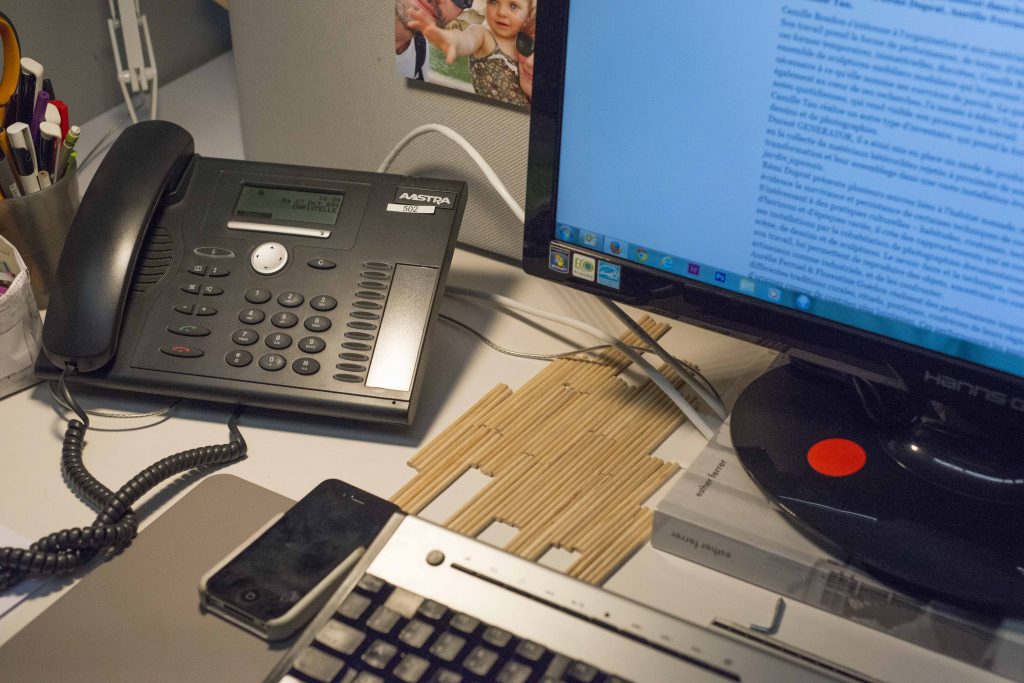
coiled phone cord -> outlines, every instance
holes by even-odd
[[[60,392],[79,419],[69,420],[64,436],[61,466],[71,488],[82,495],[99,513],[91,526],[67,529],[45,536],[26,549],[8,547],[0,548],[0,593],[8,590],[29,575],[69,574],[101,552],[114,554],[126,546],[137,534],[138,521],[131,506],[161,482],[182,472],[235,462],[246,456],[246,444],[237,426],[237,411],[228,422],[231,435],[230,443],[186,450],[167,457],[146,468],[117,491],[112,491],[92,476],[84,464],[83,455],[85,435],[89,424],[88,416],[67,389],[66,380],[74,371],[74,367],[67,366],[59,381]]]

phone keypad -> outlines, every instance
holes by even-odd
[[[253,380],[262,381],[259,374],[274,375],[290,369],[295,380],[320,374],[323,369],[322,362],[312,357],[333,347],[338,359],[331,373],[327,373],[328,381],[343,384],[361,384],[365,381],[391,282],[393,266],[382,262],[366,262],[350,284],[348,306],[342,304],[336,293],[305,292],[288,289],[276,292],[264,287],[254,287],[243,291],[235,317],[241,325],[231,332],[230,342],[233,346],[223,356],[223,364]],[[181,337],[218,337],[217,325],[208,326],[182,322],[167,326],[168,332]],[[179,285],[180,291],[193,296],[222,296],[227,288],[191,279]],[[193,278],[226,278],[231,272],[226,266],[195,263],[186,265],[185,271]],[[183,316],[205,316],[213,323],[218,310],[212,306],[190,302],[178,302],[172,308]],[[172,344],[160,348],[164,354],[177,357],[195,358],[204,355],[204,349],[186,344]],[[318,270],[327,270],[336,265],[324,259],[315,259],[308,264]],[[293,327],[311,333],[297,339],[288,333]],[[254,353],[255,344],[260,343],[267,353]],[[266,303],[278,310],[267,310]]]

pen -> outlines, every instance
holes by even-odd
[[[59,124],[62,132],[62,139],[68,134],[69,126],[69,119],[68,108],[64,101],[51,99],[50,104],[58,111],[60,118]]]
[[[36,103],[32,117],[29,123],[29,131],[34,144],[38,144],[39,132],[39,124],[45,120],[45,115],[49,100],[49,95],[44,91],[40,91],[37,96]]]
[[[69,174],[75,170],[77,166],[77,150],[72,150],[68,156],[67,165],[63,172],[62,177]]]
[[[7,198],[13,198],[21,196],[20,188],[5,154],[0,150],[0,187]]]
[[[45,121],[40,124],[39,131],[39,138],[37,148],[37,161],[40,173],[44,171],[52,176],[55,170],[61,144],[61,134],[59,125]]]
[[[53,123],[59,126],[61,122],[61,118],[60,113],[53,100],[51,99],[47,105],[45,114],[43,120],[49,122]]]
[[[58,156],[55,170],[54,181],[60,180],[69,169],[67,167],[69,157],[75,146],[80,135],[80,128],[77,126],[71,126],[58,152]]]
[[[27,57],[22,57],[20,61],[21,70],[18,88],[19,96],[17,122],[29,123],[34,113],[35,102],[43,76],[44,70],[41,64],[35,60]]]

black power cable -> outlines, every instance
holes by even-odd
[[[230,443],[186,450],[167,457],[145,469],[116,491],[112,491],[92,476],[83,462],[84,437],[89,423],[88,416],[70,393],[65,381],[75,370],[68,365],[59,381],[59,391],[79,419],[69,420],[64,436],[61,466],[71,488],[82,495],[99,513],[91,526],[66,529],[43,537],[26,549],[7,547],[0,548],[0,593],[10,589],[28,575],[70,574],[101,552],[112,555],[124,548],[137,535],[138,521],[131,506],[162,481],[190,470],[198,470],[237,461],[246,457],[247,446],[237,426],[238,411],[233,415],[228,424],[231,435]]]

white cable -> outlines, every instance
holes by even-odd
[[[477,150],[462,136],[450,128],[439,124],[427,124],[416,128],[406,135],[392,150],[378,169],[378,173],[385,173],[400,151],[410,142],[417,137],[430,132],[437,132],[449,138],[461,146],[482,171],[488,180],[520,222],[524,222],[525,218],[524,210],[512,196],[491,167]]]
[[[699,413],[676,389],[673,385],[639,354],[622,341],[593,326],[565,316],[553,314],[503,296],[488,292],[467,289],[448,285],[445,293],[461,296],[477,298],[501,304],[506,307],[571,327],[591,335],[614,346],[632,360],[665,394],[683,413],[700,433],[709,441],[714,438],[714,431]]]

